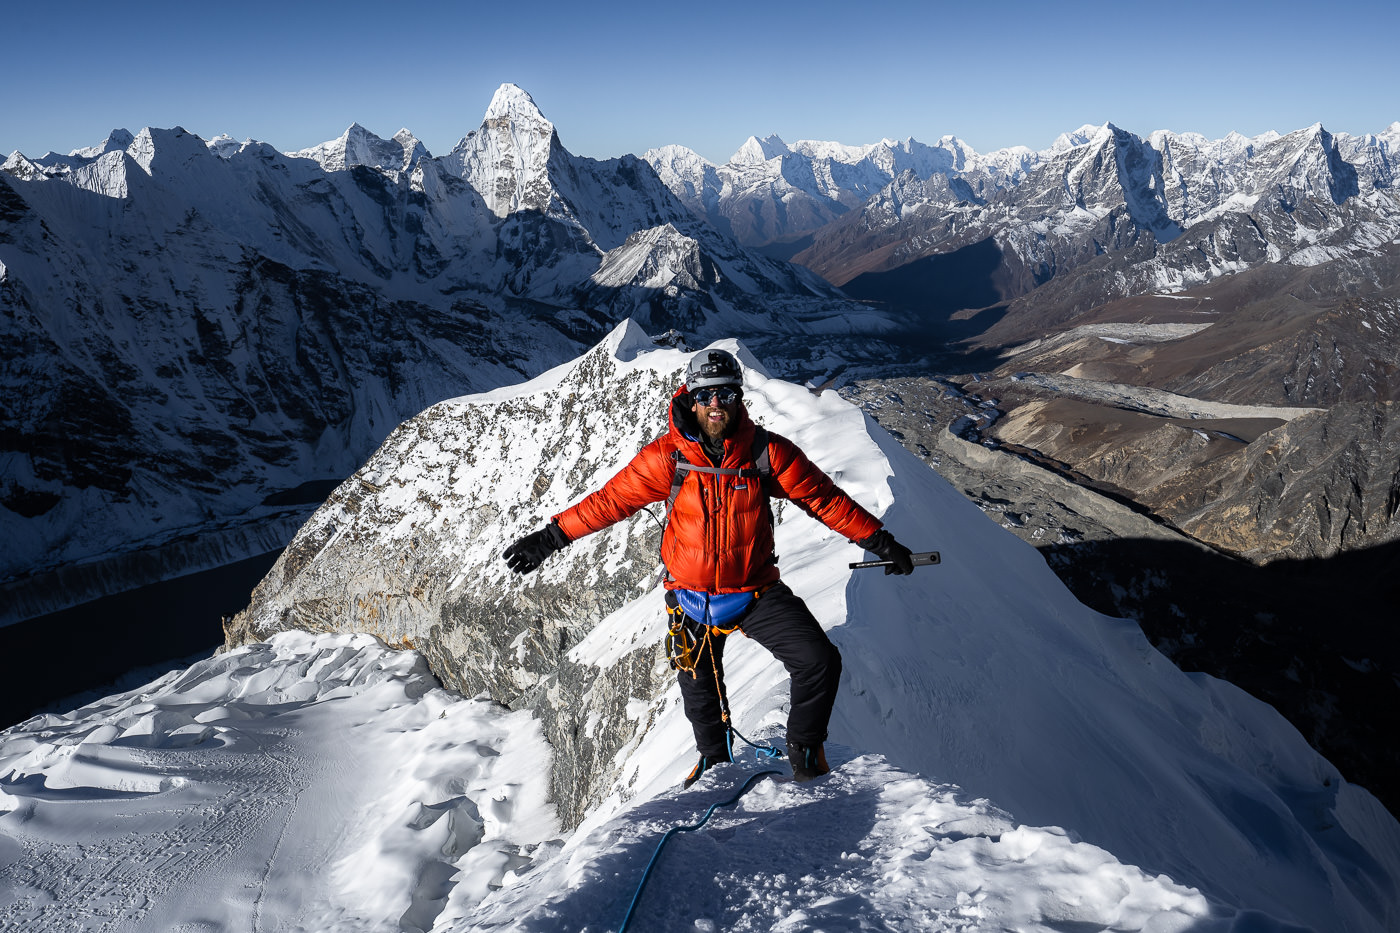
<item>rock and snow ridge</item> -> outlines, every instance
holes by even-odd
[[[650,150],[644,156],[682,201],[723,229],[731,229],[741,241],[755,244],[794,239],[838,218],[908,172],[922,182],[941,174],[982,200],[1027,184],[1036,187],[1035,170],[1073,154],[1081,161],[1126,132],[1110,124],[1087,125],[1057,138],[1047,150],[1013,147],[982,155],[951,135],[930,146],[911,139],[856,146],[803,140],[790,145],[776,136],[750,139],[726,164],[716,165],[682,146],[668,146]],[[1181,190],[1178,202],[1205,197],[1206,205],[1194,209],[1197,215],[1240,202],[1230,196],[1266,163],[1290,160],[1268,154],[1278,141],[1293,138],[1334,140],[1342,161],[1361,165],[1361,191],[1390,187],[1394,174],[1394,142],[1386,133],[1365,137],[1331,136],[1319,124],[1284,137],[1272,131],[1250,139],[1234,133],[1218,141],[1196,134],[1160,130],[1138,140],[1175,166],[1184,159],[1193,164],[1187,171],[1168,170]],[[1189,225],[1195,217],[1170,210],[1173,222]],[[1267,190],[1267,179],[1251,186]],[[1038,183],[1050,185],[1053,174]]]
[[[387,173],[411,171],[422,159],[429,157],[427,150],[405,127],[386,142],[357,123],[353,123],[340,138],[311,148],[286,154],[294,158],[309,158],[319,163],[327,171],[343,171],[356,166],[367,166]],[[215,146],[216,141],[211,141],[210,148],[217,154],[230,158],[235,150],[225,142]]]
[[[769,377],[742,345],[726,342],[748,362],[746,397],[757,420],[793,439],[905,540],[942,550],[943,565],[901,580],[846,570],[860,552],[793,508],[778,508],[777,540],[785,578],[808,602],[843,652],[846,668],[831,735],[841,766],[826,785],[768,789],[718,824],[721,840],[780,834],[776,865],[735,870],[729,846],[697,842],[723,888],[697,894],[716,928],[785,929],[831,923],[873,904],[895,928],[912,927],[924,913],[944,922],[1053,930],[1075,922],[1135,929],[1389,929],[1399,917],[1400,826],[1367,792],[1349,783],[1271,709],[1223,682],[1180,672],[1150,647],[1134,624],[1090,612],[1071,597],[1032,548],[1014,539],[869,421],[839,399]],[[568,834],[559,857],[520,872],[457,928],[602,929],[617,921],[593,915],[623,908],[658,833],[738,787],[751,764],[721,770],[687,794],[674,788],[692,758],[690,734],[658,645],[664,628],[655,565],[655,522],[645,514],[571,545],[526,581],[511,577],[498,560],[503,546],[608,477],[661,425],[661,412],[688,354],[659,348],[630,324],[584,356],[523,385],[440,404],[408,423],[307,524],[231,630],[236,641],[275,638],[285,627],[334,632],[371,631],[393,644],[413,643],[448,686],[533,711],[553,750],[551,799]],[[786,675],[766,654],[740,641],[725,664],[736,721],[747,735],[781,737]],[[1000,891],[1046,891],[1045,883],[980,877],[994,865],[1039,870],[1000,843],[1035,839],[1035,852],[1079,863],[1041,897],[997,901]],[[883,865],[913,902],[899,906],[869,890],[864,859]],[[1111,866],[1113,881],[1093,895],[1080,886],[1086,865]],[[935,818],[936,801],[968,803],[974,813]],[[953,877],[980,879],[987,898],[954,889]],[[814,859],[797,858],[784,838],[811,839]],[[1128,910],[1140,891],[1155,919]],[[583,426],[605,418],[611,444]],[[902,806],[911,820],[889,819]]]

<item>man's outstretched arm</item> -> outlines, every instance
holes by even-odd
[[[865,549],[892,563],[885,568],[886,574],[910,574],[913,570],[911,551],[895,539],[882,523],[852,498],[794,444],[784,438],[776,437],[769,451],[775,478],[782,493],[820,521]]]
[[[648,504],[664,500],[670,491],[670,474],[665,469],[674,465],[660,449],[659,442],[653,442],[636,455],[626,466],[600,489],[590,494],[578,503],[555,516],[545,527],[521,538],[505,550],[503,556],[512,570],[522,574],[534,571],[550,555],[583,536],[603,529],[634,514]]]

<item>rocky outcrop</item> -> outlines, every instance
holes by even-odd
[[[402,424],[362,468],[342,484],[299,532],[242,612],[226,626],[229,646],[258,640],[285,629],[372,632],[390,645],[417,647],[445,685],[470,695],[486,693],[502,705],[535,711],[554,750],[553,798],[563,821],[573,826],[610,783],[616,753],[648,726],[645,710],[669,672],[657,639],[638,638],[602,667],[570,652],[602,619],[658,583],[659,524],[647,513],[572,544],[527,578],[509,573],[499,555],[511,541],[543,525],[551,515],[599,486],[637,450],[664,428],[664,413],[686,356],[677,350],[648,354],[645,366],[629,363],[638,350],[654,344],[629,321],[606,342],[575,361],[516,389],[440,403]]]
[[[1376,404],[1346,403],[1292,420],[1237,450],[1159,484],[1144,500],[1152,509],[1195,538],[1256,561],[1332,557],[1344,551],[1359,551],[1400,539],[1400,465],[1394,453],[1400,448],[1400,406],[1388,402]]]
[[[1399,431],[1395,402],[1341,403],[1326,409],[1275,408],[1196,401],[1151,389],[1082,382],[1064,377],[1022,378],[985,382],[986,389],[997,392],[1007,413],[985,432],[999,444],[1128,502],[1211,547],[1261,564],[1282,558],[1326,558],[1345,551],[1374,547],[1400,538],[1400,467],[1393,455]]]
[[[918,377],[880,380],[864,380],[841,388],[841,395],[874,417],[882,426],[968,497],[991,519],[1027,543],[1040,547],[1134,538],[1190,545],[1191,540],[1134,508],[1014,454],[964,438],[962,433],[975,438],[991,428],[999,411],[950,382]]]

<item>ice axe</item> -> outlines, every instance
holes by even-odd
[[[939,551],[911,553],[911,560],[914,567],[940,564],[941,560]],[[878,567],[885,567],[893,565],[893,560],[869,560],[849,563],[849,569],[860,569]]]

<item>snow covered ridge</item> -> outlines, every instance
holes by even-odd
[[[373,632],[393,644],[410,644],[425,652],[445,683],[470,695],[485,691],[500,702],[540,713],[548,740],[560,751],[551,780],[552,795],[566,823],[575,823],[607,793],[616,754],[638,728],[627,713],[634,697],[650,697],[665,675],[655,624],[619,638],[603,678],[594,665],[569,656],[599,620],[653,587],[657,570],[658,510],[577,543],[522,585],[498,557],[505,547],[606,479],[657,433],[688,354],[660,349],[631,321],[590,352],[523,385],[439,403],[402,425],[355,475],[342,484],[298,533],[241,614],[229,626],[231,640],[261,639],[285,628]]]
[[[793,508],[778,508],[777,544],[785,578],[807,601],[842,650],[846,666],[831,732],[838,772],[816,788],[764,787],[717,825],[725,845],[687,836],[698,847],[662,866],[704,865],[697,919],[724,929],[792,928],[840,921],[867,905],[899,929],[926,914],[945,922],[1052,930],[1074,922],[1126,929],[1283,929],[1386,931],[1400,922],[1400,825],[1364,790],[1349,783],[1273,710],[1223,682],[1178,671],[1151,647],[1134,624],[1098,615],[1075,601],[1032,548],[1018,541],[841,399],[771,378],[740,343],[723,343],[747,360],[746,400],[758,422],[796,441],[851,494],[881,515],[900,539],[942,550],[944,564],[901,580],[846,569],[860,552]],[[625,907],[658,835],[736,789],[756,763],[720,769],[686,794],[675,788],[693,760],[692,738],[659,646],[663,630],[654,521],[647,514],[573,544],[524,581],[508,574],[498,556],[504,545],[605,480],[664,425],[664,406],[687,354],[657,348],[629,323],[582,357],[522,385],[440,403],[404,425],[307,523],[231,629],[232,640],[265,640],[286,629],[373,633],[396,645],[414,645],[445,685],[531,712],[550,747],[549,794],[564,835],[558,857],[520,872],[452,929],[611,929]],[[736,723],[752,738],[782,735],[786,673],[761,650],[738,641],[726,665]],[[649,908],[662,926],[678,921],[665,897]],[[880,894],[875,879],[895,884],[910,900]],[[761,847],[736,868],[736,843]]]

